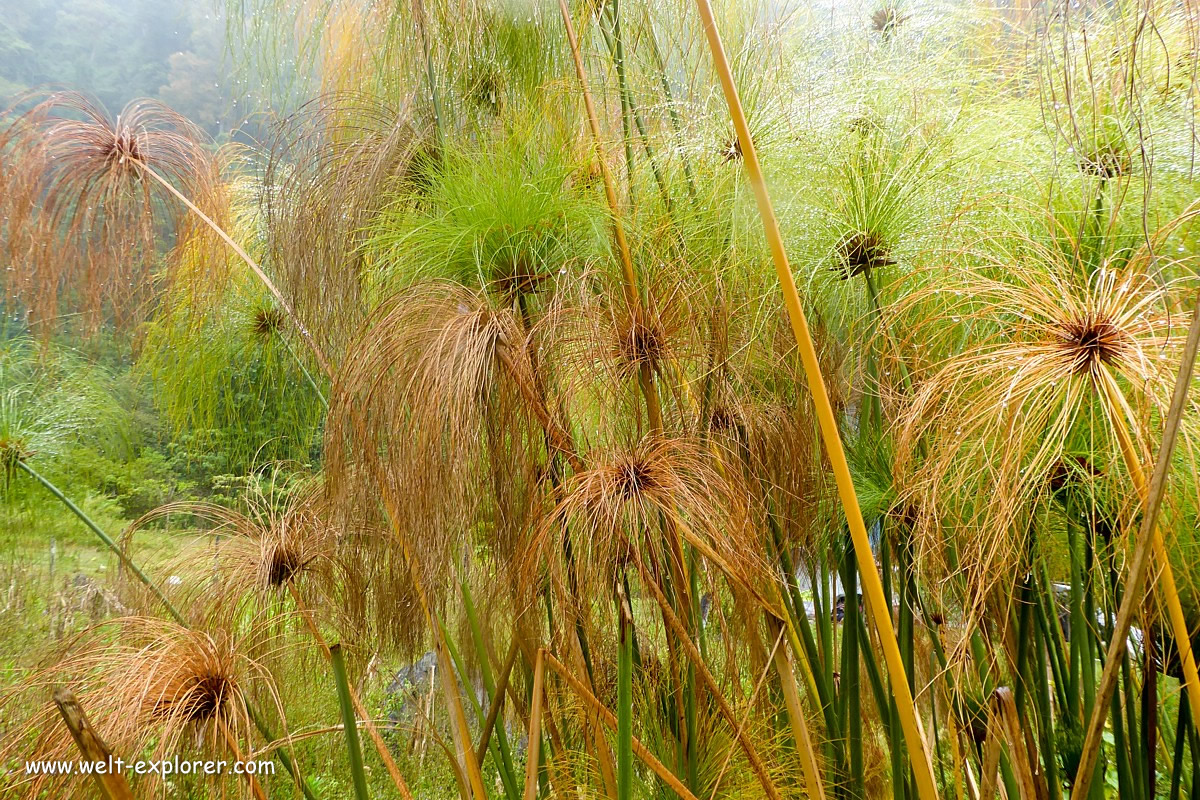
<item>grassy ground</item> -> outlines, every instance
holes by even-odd
[[[0,695],[20,688],[24,677],[71,635],[125,611],[119,591],[118,560],[76,517],[35,497],[0,507]],[[334,685],[321,659],[307,652],[276,675],[283,693],[292,735],[305,737],[295,745],[295,757],[320,798],[351,798],[353,791],[345,765],[346,753]],[[443,720],[436,719],[441,704],[434,700],[434,735],[417,722],[421,712],[409,705],[402,716],[402,726],[384,732],[399,765],[417,798],[457,797],[457,789],[439,744],[451,741]],[[170,579],[165,566],[186,557],[190,549],[204,544],[185,530],[143,532],[132,545],[139,563],[158,580]],[[359,678],[364,701],[382,720],[402,706],[401,699],[383,691],[401,664],[381,663]],[[112,536],[118,536],[128,524],[110,499],[94,496],[79,499],[82,509]],[[375,752],[364,735],[363,746],[372,797],[386,799],[400,796]],[[10,729],[32,710],[32,702],[0,707],[0,732]],[[289,778],[281,771],[263,783],[272,797],[299,796]],[[183,797],[206,799],[203,789],[179,783]],[[8,796],[0,780],[0,798]]]

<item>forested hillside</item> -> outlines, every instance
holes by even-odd
[[[67,87],[93,93],[108,109],[119,109],[136,97],[158,97],[215,134],[236,119],[235,94],[223,66],[228,67],[223,13],[211,3],[185,0],[0,0],[0,103],[43,86]]]

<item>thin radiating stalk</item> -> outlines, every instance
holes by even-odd
[[[404,800],[414,800],[411,792],[378,729],[353,686],[349,686],[350,698],[357,714],[361,715],[365,727],[386,769]],[[325,657],[332,664],[333,657],[332,650],[321,633],[312,612],[306,605],[292,581],[288,581],[287,585],[292,598],[312,636]]]
[[[781,234],[741,103],[708,0],[695,0],[739,141],[782,289],[794,335],[798,344],[824,441],[849,527],[869,610],[880,639],[907,744],[919,796],[924,800],[933,800],[937,794],[929,752],[891,620],[891,610],[886,601],[838,429],[835,415],[825,386],[818,359],[788,261]]]
[[[722,715],[730,725],[737,729],[740,724],[724,696],[719,685],[703,661],[698,650],[692,642],[683,624],[675,613],[662,590],[654,581],[635,551],[635,559],[644,585],[648,588],[658,604],[664,620],[690,660],[695,664],[698,673]],[[780,795],[753,743],[743,730],[738,732],[738,740],[765,793],[773,800],[780,800]],[[819,784],[819,776],[806,776],[812,786]]]
[[[515,782],[510,785],[508,781],[510,776],[506,775],[505,768],[497,743],[493,741],[493,754],[501,780],[504,785],[506,795],[515,799],[519,794]],[[451,659],[455,665],[459,679],[464,686],[469,684],[469,675],[465,663],[451,639],[447,638],[446,643]],[[476,715],[478,721],[482,726],[486,721],[486,717],[474,693],[468,691],[467,696]],[[483,758],[477,756],[477,760],[482,764]]]
[[[352,778],[357,800],[370,800],[366,780],[354,704],[351,699],[345,664],[340,643],[336,643],[330,646],[331,664],[336,686],[346,740]]]
[[[603,724],[614,731],[618,725],[618,721],[609,709],[603,705],[587,687],[550,654],[543,651],[546,665],[559,675],[581,700],[591,707]],[[631,738],[633,752],[673,791],[683,800],[698,800],[692,792],[635,737]]]
[[[480,667],[485,689],[490,699],[488,719],[495,720],[495,710],[502,706],[502,688],[499,688],[493,678],[482,630],[468,582],[463,579],[462,586],[464,606],[471,629],[474,644],[479,655]],[[500,773],[507,794],[515,800],[518,795],[515,773],[504,727],[496,729],[496,741],[498,761],[497,768]],[[482,754],[477,751],[477,761],[483,762]],[[506,669],[503,678],[506,684],[508,670]],[[483,720],[486,728],[487,719]]]

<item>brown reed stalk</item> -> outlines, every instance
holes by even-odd
[[[537,792],[540,751],[542,712],[544,697],[544,649],[539,648],[535,659],[532,701],[529,724],[524,800],[535,800]]]
[[[83,758],[96,763],[107,763],[113,753],[92,727],[81,705],[73,693],[65,687],[60,687],[54,690],[53,698],[65,725],[70,731]],[[97,789],[105,800],[135,800],[124,775],[119,772],[106,772],[93,771],[92,775]]]

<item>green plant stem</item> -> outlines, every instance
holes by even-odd
[[[320,402],[323,408],[328,412],[329,408],[328,400],[315,380],[312,375],[289,342],[285,336],[278,337],[283,341],[285,347],[295,362],[310,385]]]
[[[189,623],[151,579],[128,557],[123,548],[104,531],[56,486],[31,467],[23,460],[18,459],[16,463],[24,471],[37,481],[61,502],[93,532],[117,556],[121,563],[131,571],[153,594],[163,605],[176,622],[185,627],[190,627]]]
[[[1039,628],[1044,634],[1035,637],[1036,660],[1030,667],[1037,670],[1037,675],[1031,684],[1035,687],[1036,711],[1043,767],[1049,794],[1049,800],[1061,800],[1061,783],[1058,776],[1053,713],[1049,687],[1053,673],[1051,669],[1051,676],[1046,676],[1046,664],[1049,659],[1046,646],[1044,628]]]
[[[334,676],[346,740],[352,778],[357,800],[369,800],[368,792],[356,716],[350,693],[343,653],[340,643],[330,645],[332,671]]]
[[[842,640],[843,644],[840,689],[840,710],[842,718],[841,726],[848,738],[849,774],[852,797],[865,797],[861,701],[859,615],[857,583],[857,572],[853,564],[851,543],[847,542],[842,558],[842,572],[841,576],[843,603]],[[880,712],[886,714],[886,704]]]
[[[1183,776],[1184,756],[1184,748],[1187,743],[1190,711],[1189,705],[1182,701],[1178,703],[1177,720],[1173,753],[1174,757],[1172,765],[1170,787],[1168,796],[1169,800],[1179,800]]]
[[[781,536],[774,514],[768,511],[768,524],[771,530],[775,549],[784,573],[785,597],[785,607],[800,632],[800,643],[807,661],[817,697],[826,725],[826,744],[830,759],[836,771],[845,771],[840,722],[836,713],[833,700],[835,689],[826,676],[795,576],[794,564],[782,543]]]
[[[630,614],[623,591],[619,591],[618,632],[617,740],[617,800],[632,800],[632,777],[633,761],[632,738],[632,684],[633,658]]]

